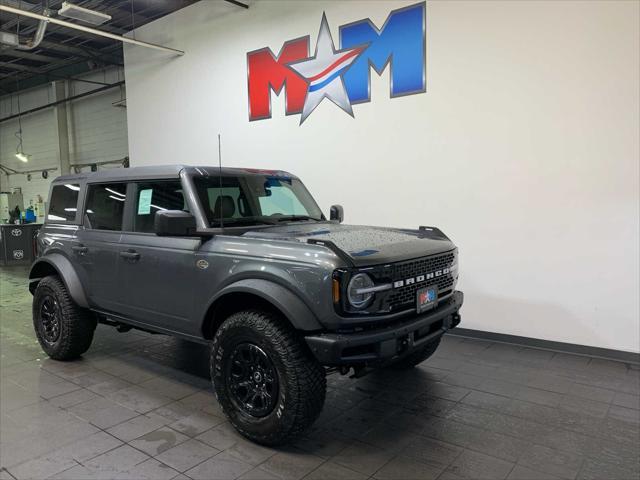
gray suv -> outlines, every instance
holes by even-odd
[[[342,225],[343,207],[332,206],[328,221],[300,179],[284,171],[159,165],[58,177],[51,185],[48,215],[37,239],[39,255],[30,272],[34,329],[42,348],[54,360],[71,360],[88,350],[98,321],[125,331],[132,328],[178,336],[191,341],[211,344],[210,371],[218,401],[239,433],[267,446],[281,444],[302,433],[316,419],[324,405],[327,373],[363,375],[375,367],[410,368],[433,355],[444,333],[459,324],[463,293],[455,290],[458,277],[457,248],[438,228],[424,227],[414,230]]]

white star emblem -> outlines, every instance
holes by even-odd
[[[336,51],[324,12],[322,19],[317,41],[315,54],[312,58],[288,64],[288,66],[294,70],[306,80],[308,87],[300,122],[301,125],[325,97],[348,113],[353,116],[352,108],[344,84],[342,76],[362,52],[364,47]]]

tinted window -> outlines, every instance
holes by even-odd
[[[164,182],[156,182],[142,183],[138,184],[138,189],[135,208],[134,221],[134,231],[139,232],[153,232],[155,213],[162,210],[188,210],[183,195],[180,181],[166,181]]]
[[[296,216],[321,220],[322,214],[314,200],[304,186],[298,179],[284,176],[258,175],[248,175],[239,177],[225,176],[221,178],[211,177],[194,177],[194,185],[210,225],[214,227],[219,226],[221,218],[225,225],[260,222],[265,223],[276,223],[281,220],[289,220]]]
[[[47,217],[47,221],[58,222],[63,222],[74,221],[76,217],[78,198],[80,188],[78,184],[65,184],[63,185],[55,185],[52,190],[49,209]]]
[[[88,228],[106,230],[122,230],[123,213],[126,195],[126,184],[118,183],[113,184],[96,184],[88,186],[87,200],[85,208],[85,223]]]

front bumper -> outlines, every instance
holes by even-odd
[[[420,348],[424,345],[440,337],[448,330],[458,325],[460,321],[460,316],[458,312],[463,303],[463,293],[456,290],[451,297],[433,310],[418,316],[412,320],[378,329],[363,332],[345,333],[324,333],[305,337],[307,344],[318,361],[324,366],[339,366],[368,365],[386,362],[400,358]]]

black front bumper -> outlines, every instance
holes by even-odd
[[[307,343],[315,357],[321,364],[326,366],[367,365],[383,363],[400,358],[420,348],[424,345],[440,337],[448,330],[458,325],[460,321],[460,316],[458,312],[463,303],[463,292],[455,291],[451,298],[445,301],[435,309],[399,324],[395,324],[382,328],[363,332],[345,333],[325,333],[304,337]]]

